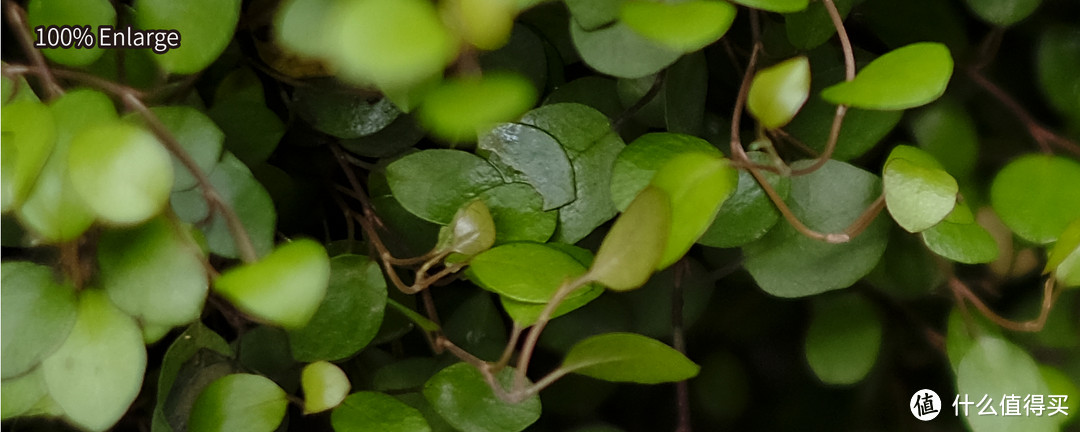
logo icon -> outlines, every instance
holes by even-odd
[[[916,392],[911,398],[909,404],[909,408],[912,414],[918,419],[922,421],[928,421],[937,417],[940,412],[942,402],[937,393],[928,389],[923,389]]]

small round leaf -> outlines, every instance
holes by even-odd
[[[963,400],[964,395],[970,395],[973,403],[984,396],[999,398],[1003,395],[1049,395],[1047,386],[1043,379],[1035,362],[1024,350],[997,336],[984,335],[978,338],[959,362],[956,373],[957,392]],[[972,430],[982,432],[1008,431],[1021,429],[1036,432],[1058,430],[1056,418],[1046,416],[978,416],[973,408],[970,414],[961,409],[960,415]],[[998,399],[991,404],[995,406],[1003,400]]]
[[[480,372],[474,367],[466,363],[457,363],[440,370],[424,384],[423,394],[432,406],[446,421],[459,430],[481,430],[495,432],[520,432],[539,419],[541,411],[540,398],[535,395],[516,404],[510,404],[499,399],[493,392]],[[506,389],[513,383],[514,368],[507,367],[498,373],[496,381]]]
[[[330,263],[323,246],[310,239],[300,239],[282,245],[260,261],[230,269],[214,281],[214,289],[240,309],[259,318],[287,328],[300,328],[307,324],[317,311],[325,295],[330,275]]]
[[[136,21],[141,29],[167,29],[179,31],[181,40],[180,47],[171,49],[163,54],[156,54],[152,57],[167,72],[181,74],[191,74],[199,72],[206,68],[222,53],[233,38],[239,20],[241,0],[188,0],[180,2],[169,0],[136,0],[134,7]]]
[[[682,257],[710,226],[723,203],[737,189],[738,173],[725,159],[708,153],[683,153],[672,158],[659,169],[651,180],[651,185],[665,192],[670,199],[671,207],[671,227],[664,252],[657,265],[657,269],[664,269]]]
[[[747,108],[754,117],[767,129],[773,129],[781,127],[790,122],[809,97],[810,83],[810,65],[808,59],[804,56],[798,56],[758,71],[755,75],[750,88],[747,101]]]
[[[1030,154],[1014,160],[998,172],[991,185],[990,199],[994,209],[1004,223],[1020,237],[1035,243],[1043,244],[1055,241],[1070,223],[1080,217],[1080,188],[1071,186],[1080,184],[1080,163],[1064,157],[1046,155]]]
[[[324,361],[318,361],[305,366],[301,373],[301,384],[304,396],[304,414],[316,413],[335,408],[346,398],[351,387],[348,377],[337,365]]]
[[[539,243],[509,243],[486,251],[476,256],[470,263],[471,278],[479,285],[486,289],[518,301],[536,303],[546,303],[562,284],[585,273],[586,267],[567,254]]]
[[[989,232],[977,223],[966,203],[959,203],[954,209],[943,221],[921,233],[923,241],[930,250],[943,257],[959,262],[968,264],[987,263],[995,260],[999,254],[999,247]]]
[[[873,366],[880,350],[883,330],[881,320],[871,304],[861,297],[849,294],[839,297],[817,300],[814,304],[814,313],[805,342],[806,357],[811,368],[820,380],[829,384],[853,384],[863,379]]]
[[[1000,27],[1007,27],[1016,23],[1022,20],[1034,12],[1041,3],[1041,0],[965,0],[965,2],[972,11],[980,18],[990,23]]]
[[[0,363],[4,380],[26,373],[57,348],[64,341],[76,320],[76,297],[72,287],[55,283],[51,268],[27,262],[12,261],[2,263],[2,282],[0,286],[0,303],[4,304],[2,318],[2,351]]]
[[[910,232],[918,232],[928,229],[944,219],[953,209],[956,203],[958,188],[956,180],[946,172],[931,155],[917,148],[903,145],[894,148],[888,158],[883,170],[883,182],[887,209],[900,226]]]
[[[452,142],[471,142],[476,140],[478,131],[486,129],[497,123],[514,120],[535,104],[537,97],[535,89],[529,81],[520,75],[509,73],[492,73],[479,77],[467,77],[450,79],[428,93],[423,102],[418,113],[420,122],[436,136]]]
[[[203,432],[270,432],[275,430],[284,418],[288,402],[286,393],[276,384],[268,378],[259,375],[245,374],[231,374],[214,381],[203,390],[196,400],[192,408],[188,425],[188,430]]]
[[[289,344],[294,358],[300,361],[326,360],[333,361],[343,359],[357,353],[372,341],[382,324],[387,300],[386,283],[378,263],[364,256],[356,255],[340,255],[330,259],[330,276],[326,294],[312,318],[302,327],[288,331]]]
[[[630,0],[623,4],[620,14],[621,21],[640,35],[669,49],[681,52],[691,52],[699,50],[721,38],[730,27],[736,15],[736,7],[725,1],[713,0],[697,0],[675,3],[664,3],[645,0]]]
[[[72,26],[87,29],[96,29],[102,26],[116,26],[116,11],[109,0],[31,0],[27,6],[27,19],[31,28],[42,26]],[[67,66],[86,66],[92,64],[105,53],[104,49],[97,47],[97,34],[92,30],[88,33],[94,37],[94,44],[78,45],[89,41],[85,39],[81,41],[75,40],[75,49],[46,49],[40,50],[48,59]],[[41,40],[42,44],[47,40]]]
[[[494,167],[476,155],[458,150],[426,150],[405,156],[388,165],[386,169],[387,180],[395,198],[411,213],[425,220],[441,224],[448,224],[462,205],[476,197],[482,192],[503,183],[502,177]]]
[[[652,74],[672,64],[681,56],[681,52],[660,45],[640,35],[624,23],[618,22],[612,25],[587,32],[576,21],[571,24],[571,34],[574,45],[586,64],[598,72],[622,78],[638,78]]]
[[[953,60],[949,50],[943,43],[921,42],[898,48],[879,57],[863,68],[852,81],[845,81],[827,88],[821,94],[824,99],[832,103],[852,106],[858,108],[881,110],[899,110],[916,107],[934,101],[944,93],[953,71]]]

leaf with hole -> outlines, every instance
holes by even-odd
[[[881,110],[902,110],[927,104],[937,99],[944,93],[953,72],[953,60],[949,50],[944,44],[929,42],[920,42],[898,48],[879,57],[867,65],[856,75],[854,80],[840,83],[825,89],[821,94],[824,99],[832,103],[852,106],[858,108]]]
[[[331,267],[324,248],[314,240],[300,239],[282,245],[261,260],[230,269],[215,280],[213,286],[215,291],[227,299],[243,311],[257,318],[291,329],[299,328],[307,325],[317,311],[326,294]]]
[[[559,370],[588,376],[607,381],[652,384],[687,380],[697,375],[701,368],[678,351],[654,339],[631,333],[607,333],[588,338],[574,345],[567,353]]]

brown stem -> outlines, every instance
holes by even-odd
[[[513,321],[509,340],[499,360],[493,367],[496,372],[497,372],[503,368],[508,364],[517,345],[521,335],[524,329],[517,321]]]
[[[46,98],[50,100],[64,93],[63,89],[55,79],[43,55],[34,45],[33,37],[27,24],[26,11],[12,0],[5,0],[4,6],[8,22],[29,60],[36,66]]]
[[[672,320],[673,348],[685,355],[686,351],[683,316],[684,296],[682,283],[684,275],[690,270],[685,260],[680,260],[675,269],[672,293],[672,307],[671,316]],[[676,432],[691,432],[691,415],[689,401],[689,390],[687,381],[683,380],[676,383],[676,401],[677,419]]]
[[[525,387],[527,369],[541,333],[555,311],[558,307],[571,293],[584,286],[591,281],[592,276],[588,273],[571,281],[569,280],[563,283],[548,302],[529,332],[523,345],[518,361],[514,386],[515,391]]]
[[[977,68],[965,68],[967,73],[974,83],[981,87],[1016,116],[1039,146],[1044,153],[1052,153],[1052,146],[1056,146],[1061,149],[1080,156],[1080,144],[1053,132],[1040,123],[1017,101],[1009,94],[985,77]]]
[[[999,326],[1009,330],[1025,332],[1038,332],[1043,328],[1054,303],[1057,297],[1054,291],[1055,284],[1054,276],[1049,276],[1044,284],[1043,299],[1039,315],[1032,320],[1019,322],[1002,317],[991,309],[961,281],[955,277],[950,277],[948,283],[954,294],[959,299],[965,299],[969,301],[986,317]]]

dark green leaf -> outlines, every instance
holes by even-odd
[[[541,408],[540,399],[535,395],[517,404],[510,404],[498,399],[485,381],[481,373],[474,367],[465,363],[456,363],[440,371],[425,384],[423,392],[425,397],[436,411],[453,426],[460,430],[482,430],[496,432],[520,432],[540,418]],[[506,389],[513,381],[513,368],[507,367],[497,374],[497,381]]]
[[[65,417],[74,423],[89,430],[102,431],[111,428],[126,412],[140,391],[146,367],[146,353],[141,332],[134,320],[112,305],[105,292],[95,289],[83,291],[80,296],[76,321],[64,343],[42,363],[45,380],[50,394],[63,411]]]
[[[275,113],[269,109],[263,101],[249,99],[239,95],[223,98],[219,98],[207,113],[221,128],[225,134],[225,147],[237,157],[248,164],[254,165],[264,162],[274,151],[285,132],[285,125]]]
[[[663,90],[664,113],[665,123],[669,132],[680,133],[691,135],[700,135],[703,127],[709,75],[706,58],[703,52],[687,54],[667,69]]]
[[[560,369],[566,371],[614,382],[633,382],[647,384],[680,381],[696,376],[700,368],[682,354],[657,340],[631,333],[608,333],[588,338],[574,345],[566,355]]]
[[[918,145],[941,163],[946,171],[962,182],[970,177],[975,167],[979,143],[974,120],[962,106],[954,100],[946,98],[938,101],[916,113],[909,124],[909,130]]]
[[[738,189],[724,202],[712,224],[697,242],[707,246],[726,248],[741,246],[758,239],[766,233],[780,219],[780,213],[753,176],[746,170],[740,170],[738,174]],[[790,191],[790,178],[762,170],[763,175],[782,199],[787,199]],[[748,152],[748,158],[757,163],[766,163],[770,158],[762,152]]]
[[[1039,87],[1043,94],[1057,110],[1065,115],[1075,123],[1080,121],[1080,75],[1069,72],[1080,69],[1080,27],[1074,26],[1067,27],[1053,26],[1046,29],[1040,37],[1036,53],[1036,63]]]
[[[584,265],[565,253],[538,243],[510,243],[491,249],[476,256],[470,263],[470,271],[475,282],[486,289],[518,301],[536,303],[546,303],[562,284],[576,278],[585,273],[586,269]]]
[[[298,87],[293,94],[292,110],[315,129],[339,138],[350,139],[371,135],[385,128],[397,119],[402,113],[386,98],[372,100],[368,95],[350,93],[348,88],[339,88],[328,85],[322,86],[311,85]]]
[[[991,185],[990,198],[994,209],[1004,223],[1020,237],[1035,243],[1043,244],[1055,241],[1069,223],[1080,217],[1080,188],[1066,186],[1080,184],[1080,163],[1068,158],[1045,155],[1030,154],[1016,159],[998,172]]]
[[[478,196],[488,207],[495,224],[496,244],[518,241],[528,241],[543,242],[549,239],[555,230],[558,216],[555,211],[543,211],[543,198],[535,189],[528,185],[520,183],[507,183],[483,191]]]
[[[1042,0],[966,0],[965,2],[968,6],[978,17],[996,26],[1003,27],[1007,27],[1022,20],[1034,12],[1040,4]]]
[[[655,73],[673,63],[681,56],[681,52],[664,47],[641,36],[628,26],[620,22],[588,32],[575,22],[570,25],[574,44],[586,64],[598,72],[623,78],[636,78]],[[625,55],[631,51],[634,55]]]
[[[185,106],[151,107],[153,112],[172,134],[180,145],[192,158],[200,169],[205,173],[211,172],[221,156],[224,134],[211,119],[197,109]],[[174,186],[173,191],[189,189],[197,185],[196,177],[173,156]]]
[[[840,83],[825,89],[821,94],[824,99],[835,104],[849,105],[858,108],[882,110],[899,110],[920,106],[936,100],[944,93],[953,71],[953,62],[949,49],[941,43],[922,42],[908,45],[888,52],[861,69],[853,81]]]
[[[12,261],[2,263],[2,282],[0,288],[4,310],[2,321],[2,376],[5,380],[26,373],[59,347],[76,321],[76,298],[72,287],[55,282],[51,268],[27,262]]]
[[[228,270],[214,281],[214,290],[234,304],[243,311],[263,320],[292,329],[304,327],[315,314],[324,298],[330,276],[330,263],[324,248],[316,242],[308,239],[300,239],[282,245],[259,261]]]
[[[848,287],[872,270],[885,250],[888,234],[888,225],[885,218],[878,217],[858,236],[846,243],[832,244],[804,236],[787,223],[778,224],[760,240],[744,246],[745,267],[762,289],[773,295],[783,297],[800,297]],[[872,174],[842,162],[829,161],[820,169],[810,174],[793,178],[789,203],[793,213],[810,228],[823,233],[835,233],[843,230],[870,206],[880,193],[880,180]],[[831,191],[827,196],[820,195],[821,190]]]
[[[805,344],[807,361],[818,378],[829,384],[853,384],[863,379],[873,366],[880,350],[883,332],[881,319],[868,301],[853,294],[845,294],[838,297],[826,298],[815,301],[813,319],[810,324]]]
[[[188,74],[199,72],[208,66],[221,54],[232,39],[239,19],[241,4],[240,0],[191,0],[183,2],[176,2],[168,0],[137,0],[134,5],[136,22],[141,29],[166,29],[179,31],[182,45],[163,54],[157,54],[153,57],[164,70],[171,73]]]
[[[836,29],[832,23],[824,2],[811,2],[806,9],[799,12],[786,14],[784,23],[788,41],[796,48],[807,50],[814,48],[826,42],[836,33]],[[834,0],[835,5],[842,18],[847,18],[855,0]]]
[[[349,140],[343,140],[339,143],[349,151],[362,156],[373,157],[384,157],[396,155],[417,144],[424,137],[425,132],[417,123],[412,115],[405,114],[397,117],[393,122],[377,132],[367,136]]]
[[[585,30],[592,30],[610,23],[618,19],[621,7],[625,0],[564,0],[567,7],[575,22]]]
[[[419,411],[383,393],[365,391],[351,394],[333,412],[331,416],[331,424],[336,432],[430,432],[431,428]]]
[[[233,352],[228,344],[221,336],[197,321],[191,325],[180,334],[165,352],[157,382],[156,403],[153,414],[153,432],[172,432],[173,428],[166,419],[165,406],[174,384],[184,364],[188,362],[198,351],[203,349],[212,350],[223,355],[231,356]],[[191,385],[185,381],[184,386]]]
[[[502,173],[503,177],[511,181],[531,184],[544,199],[543,210],[549,210],[566,205],[575,199],[574,174],[569,158],[556,139],[542,130],[528,125],[509,123],[502,123],[480,136],[477,152],[484,157]]]
[[[252,175],[248,167],[235,157],[227,152],[210,175],[211,183],[236,213],[249,236],[259,257],[265,255],[272,250],[276,224],[276,215],[270,196],[263,187]],[[234,238],[224,218],[219,214],[208,215],[206,204],[200,190],[195,189],[174,194],[172,200],[173,208],[184,221],[191,223],[201,222],[211,215],[209,222],[201,225],[210,251],[217,255],[230,258],[240,257]]]
[[[225,432],[270,432],[275,430],[284,418],[288,402],[286,393],[272,381],[262,376],[247,374],[231,374],[217,380],[205,388],[193,405],[188,430],[204,432],[220,431]]]
[[[328,360],[333,361],[349,357],[364,348],[374,337],[382,323],[387,299],[386,283],[378,263],[360,255],[340,255],[330,259],[330,276],[326,294],[312,317],[305,326],[289,331],[289,341],[293,357],[301,361]]]
[[[408,155],[391,163],[386,169],[386,177],[395,198],[410,212],[425,220],[445,225],[450,222],[459,208],[488,189],[503,184],[503,179],[495,168],[479,157],[467,152],[456,150],[426,150]]]

